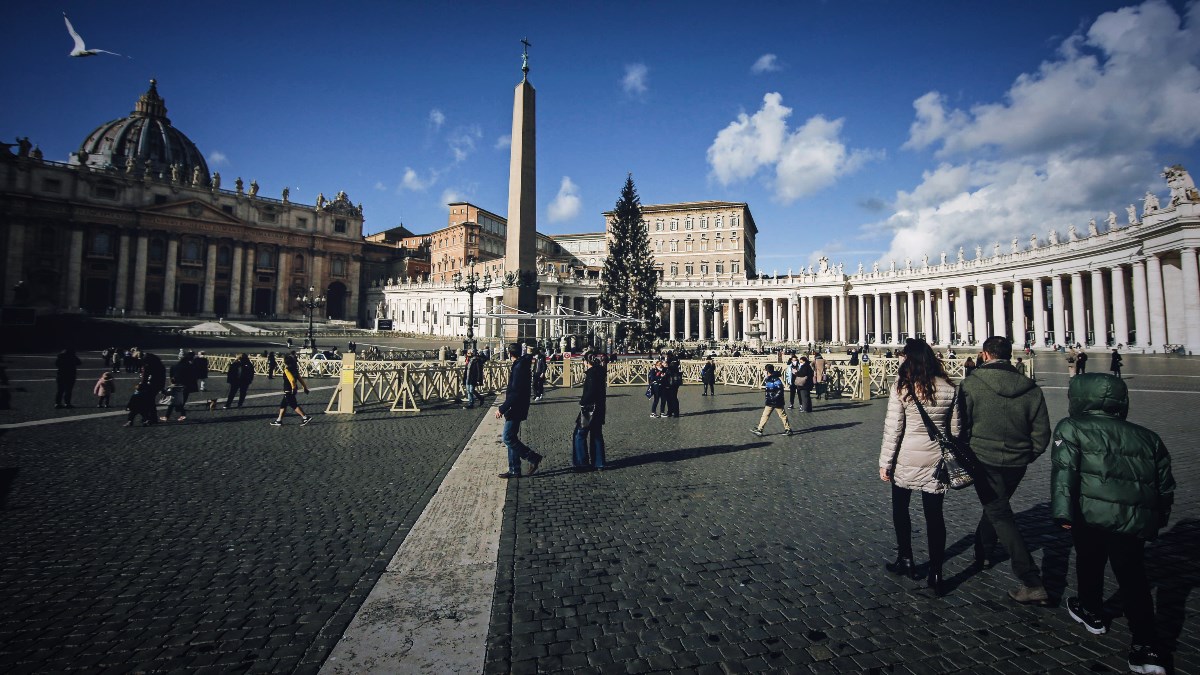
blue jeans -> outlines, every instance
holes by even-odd
[[[508,450],[508,457],[509,471],[514,474],[521,475],[521,460],[534,461],[542,458],[522,442],[519,437],[521,421],[517,420],[506,420],[503,427],[502,439]]]
[[[573,442],[573,465],[577,468],[583,468],[588,466],[588,452],[589,448],[588,439],[590,435],[590,449],[593,468],[604,469],[604,441],[602,431],[602,425],[596,425],[590,429],[575,428]]]
[[[467,406],[472,408],[475,404],[476,397],[474,393],[475,385],[468,383],[465,387],[467,398]]]

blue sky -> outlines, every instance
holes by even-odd
[[[292,200],[309,203],[342,190],[364,206],[368,233],[400,224],[422,233],[445,225],[447,201],[463,199],[503,215],[507,208],[508,148],[513,88],[520,79],[520,38],[532,41],[530,80],[537,89],[539,230],[550,234],[597,231],[631,171],[644,203],[715,199],[748,202],[759,226],[759,268],[768,273],[808,264],[822,254],[847,266],[951,251],[1028,237],[1118,212],[1150,189],[1166,194],[1159,171],[1176,162],[1200,172],[1200,6],[1157,0],[1138,4],[1092,0],[1016,0],[989,4],[954,2],[454,2],[241,3],[63,2],[62,6],[19,0],[6,4],[7,36],[0,49],[8,93],[0,112],[0,137],[28,136],[52,159],[65,159],[99,123],[126,115],[154,76],[174,124],[194,141],[229,185],[236,176],[257,180],[267,196],[290,186]],[[63,9],[90,46],[132,55],[70,59]]]

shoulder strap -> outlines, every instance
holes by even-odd
[[[919,398],[914,393],[913,400],[921,416],[927,432],[931,440],[938,440],[938,431],[936,426],[924,408]]]

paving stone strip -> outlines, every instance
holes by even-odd
[[[321,669],[321,673],[474,672],[482,671],[496,574],[501,525],[507,485],[495,477],[505,466],[503,446],[499,439],[503,423],[488,413],[464,449]]]

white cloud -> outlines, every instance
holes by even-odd
[[[890,217],[867,226],[893,233],[885,260],[936,254],[944,247],[953,260],[960,244],[972,259],[977,243],[989,253],[996,240],[1006,252],[1015,236],[1024,250],[1035,233],[1043,244],[1051,227],[1062,235],[1071,223],[1081,230],[1093,216],[1101,223],[1109,210],[1123,214],[1123,206],[1138,199],[1148,187],[1162,189],[1156,177],[1163,148],[1186,148],[1200,139],[1200,22],[1200,5],[1192,4],[1184,18],[1162,0],[1151,1],[1103,14],[1082,32],[1063,40],[1055,55],[1032,72],[1018,75],[1001,101],[980,103],[966,110],[949,108],[944,96],[932,91],[914,100],[915,116],[905,148],[933,151],[943,162],[911,191],[898,193]]]
[[[783,68],[779,63],[776,55],[772,53],[766,53],[759,57],[751,67],[751,71],[756,74],[779,71]]]
[[[773,169],[775,174],[772,186],[776,198],[783,203],[789,203],[827,187],[839,177],[856,171],[865,162],[877,156],[873,151],[848,149],[840,138],[843,119],[829,120],[819,115],[810,118],[799,128],[789,132],[787,121],[793,110],[782,104],[782,96],[776,92],[764,95],[762,108],[751,116],[741,113],[737,119],[719,132],[707,152],[708,162],[717,181],[726,186],[753,177],[765,168]]]
[[[469,201],[471,194],[471,190],[462,190],[455,188],[446,188],[441,195],[441,203],[444,204]]]
[[[444,114],[439,108],[434,108],[430,110],[428,117],[429,123],[436,131],[444,125],[446,119]]]
[[[494,148],[498,150],[507,149],[511,147],[512,138],[510,134],[506,134],[498,137],[495,143]]]
[[[406,166],[399,186],[398,191],[407,190],[417,192],[422,192],[426,190],[437,181],[438,175],[436,171],[431,171],[428,178],[422,179],[416,170]]]
[[[483,137],[481,128],[477,125],[459,127],[446,139],[456,163],[464,161],[476,149],[477,141]]]
[[[639,96],[645,94],[648,88],[647,84],[648,68],[644,63],[636,63],[626,65],[625,70],[625,74],[621,81],[622,87],[626,94],[633,96]]]
[[[215,165],[227,165],[229,162],[227,155],[219,150],[214,150],[210,152],[208,159],[208,163]]]
[[[387,190],[387,186],[381,181],[377,181],[374,186],[374,190],[383,191]]]
[[[548,218],[550,222],[554,223],[572,220],[580,213],[582,204],[578,186],[573,183],[569,177],[564,176],[561,182],[559,191],[548,207]]]

